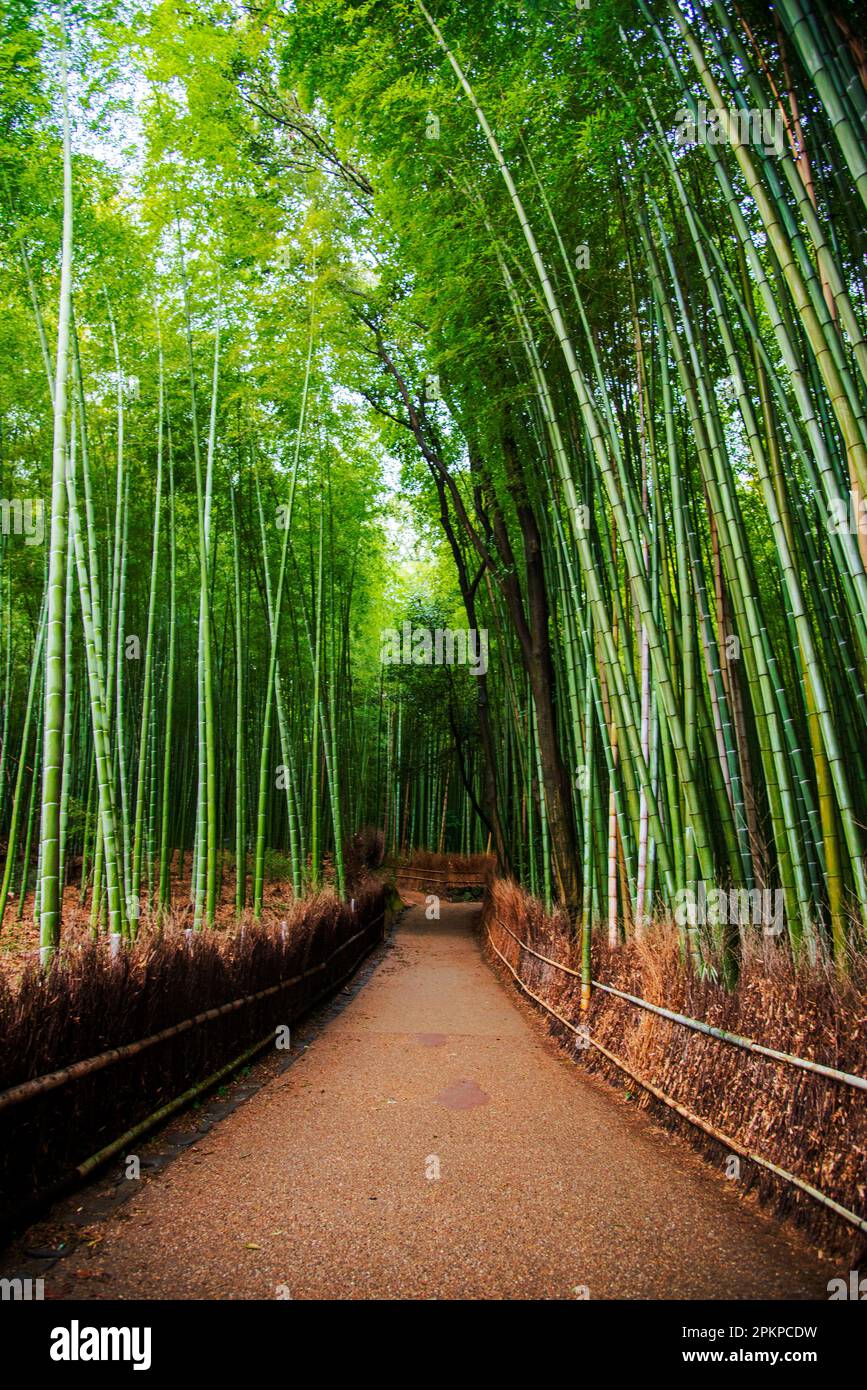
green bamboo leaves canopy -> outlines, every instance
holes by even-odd
[[[501,4],[325,1],[248,13],[208,0],[192,13],[172,0],[137,7],[134,28],[72,12],[59,27],[25,4],[3,20],[4,497],[42,496],[47,532],[38,558],[3,524],[3,909],[33,890],[45,959],[57,947],[70,892],[93,926],[123,937],[188,905],[193,928],[266,907],[274,886],[347,890],[351,835],[365,822],[383,828],[388,849],[494,850],[503,869],[616,941],[676,914],[690,959],[736,977],[740,932],[777,926],[682,911],[710,888],[780,896],[785,939],[797,954],[830,952],[841,967],[864,942],[867,803],[867,343],[864,339],[867,71],[855,4],[626,2]],[[490,635],[488,670],[389,672],[378,662],[379,630],[424,617]]]

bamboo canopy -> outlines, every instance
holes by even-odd
[[[23,8],[5,20],[0,166],[2,328],[0,602],[0,925],[13,936],[32,924],[45,967],[78,931],[122,945],[177,918],[197,932],[265,915],[270,891],[351,893],[360,844],[378,834],[383,854],[487,854],[548,906],[560,903],[580,938],[587,991],[594,928],[615,945],[673,919],[689,966],[735,985],[746,931],[803,960],[849,970],[867,927],[867,283],[867,69],[850,0],[574,5],[558,0],[508,7],[408,0],[364,14],[345,0],[251,11],[157,0],[139,6],[136,45],[119,19]]]

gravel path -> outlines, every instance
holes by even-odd
[[[406,913],[372,978],[291,1066],[174,1161],[105,1224],[95,1259],[98,1277],[61,1275],[55,1296],[102,1298],[576,1298],[585,1287],[591,1298],[823,1298],[829,1273],[809,1248],[738,1198],[731,1183],[594,1078],[557,1054],[530,1013],[484,962],[474,931],[478,907],[443,904],[441,921],[428,922],[419,906]]]

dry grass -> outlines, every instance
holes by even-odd
[[[381,867],[384,858],[385,838],[383,830],[371,825],[366,825],[356,832],[350,840],[346,856],[346,866],[347,882],[352,883],[363,878],[366,872],[375,870]]]
[[[502,922],[539,952],[576,969],[580,966],[578,945],[563,914],[548,915],[513,882],[497,880],[487,896],[483,919],[496,945],[531,990],[576,1025],[586,1021],[593,1037],[643,1078],[736,1141],[811,1184],[860,1215],[867,1215],[867,1105],[862,1091],[743,1050],[668,1021],[597,989],[588,1015],[579,1015],[580,982],[523,952],[497,922]],[[643,940],[611,950],[602,934],[593,937],[592,978],[678,1012],[783,1051],[859,1075],[867,1076],[867,997],[864,962],[854,964],[848,980],[842,980],[826,965],[796,966],[786,948],[761,936],[745,940],[741,979],[732,993],[708,979],[700,980],[683,966],[676,927],[662,922],[650,927]],[[864,1238],[850,1225],[755,1164],[742,1161],[740,1186],[805,1229],[819,1246],[852,1258],[863,1258]],[[549,1030],[581,1065],[600,1073],[668,1128],[679,1130],[719,1168],[727,1151],[636,1085],[593,1048],[576,1052],[575,1036],[548,1015]]]
[[[480,901],[495,872],[496,862],[494,856],[483,854],[464,855],[440,854],[427,850],[415,850],[409,855],[394,861],[393,868],[398,889],[405,899],[407,893],[435,894],[451,901],[470,900]]]
[[[496,862],[493,856],[482,853],[466,855],[450,854],[440,854],[427,850],[418,849],[413,851],[405,862],[405,867],[412,870],[429,869],[446,872],[452,877],[458,877],[462,874],[473,875],[483,875],[492,870]]]
[[[362,929],[365,935],[315,975],[288,987],[285,991],[208,1022],[93,1074],[0,1112],[0,1221],[5,1221],[15,1207],[177,1095],[211,1074],[280,1024],[292,1024],[319,993],[340,978],[355,956],[382,934],[385,897],[381,884],[372,881],[357,890],[354,913],[328,890],[284,908],[279,919],[272,910],[261,925],[186,935],[180,923],[170,923],[162,933],[145,932],[113,961],[105,940],[68,939],[46,974],[31,957],[17,980],[0,980],[0,1090],[158,1032],[193,1015],[268,988],[325,961],[340,944]]]
[[[26,896],[20,922],[15,899],[7,907],[0,932],[0,976],[10,983],[19,980],[30,962],[39,956],[39,930],[33,915],[33,889]],[[139,934],[146,937],[193,926],[192,889],[189,876],[190,856],[185,856],[182,874],[177,853],[172,862],[172,909],[162,921],[149,911],[145,893],[141,897]],[[277,926],[297,909],[292,889],[290,861],[284,856],[269,852],[266,862],[266,877],[263,889],[262,925]],[[351,839],[347,849],[346,862],[347,893],[357,896],[365,891],[365,885],[381,854],[381,832],[364,829]],[[82,904],[79,886],[69,883],[63,891],[62,934],[63,950],[78,949],[93,940],[91,926],[91,894],[89,889]],[[223,873],[219,876],[215,928],[221,933],[235,934],[239,927],[235,904],[236,881],[233,856],[227,852],[223,857]],[[325,889],[335,887],[332,857],[324,855],[322,867],[322,881]],[[252,900],[252,876],[248,865],[247,902]],[[241,920],[248,926],[253,923],[250,906]]]

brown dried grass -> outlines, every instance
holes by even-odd
[[[586,1022],[592,1036],[639,1075],[727,1136],[802,1179],[863,1217],[867,1212],[867,1109],[864,1092],[711,1038],[595,989],[588,1014],[579,1014],[580,982],[521,950],[499,923],[504,923],[531,947],[574,969],[580,969],[579,944],[562,912],[549,915],[512,881],[495,880],[486,897],[482,925],[529,989],[576,1026]],[[601,932],[592,941],[592,978],[652,1002],[779,1050],[861,1076],[867,1076],[867,970],[864,960],[854,961],[848,978],[842,978],[827,964],[796,964],[785,946],[761,936],[745,937],[740,980],[733,992],[688,970],[682,960],[676,926],[668,922],[652,923],[642,940],[611,949]],[[762,1204],[800,1225],[821,1248],[855,1259],[864,1257],[864,1238],[856,1229],[787,1183],[745,1159],[738,1189],[751,1191]],[[576,1036],[547,1014],[548,1030],[581,1066],[599,1073],[667,1128],[679,1131],[719,1169],[728,1151],[642,1089],[593,1048],[576,1050]]]
[[[385,838],[383,830],[367,824],[357,831],[350,839],[346,854],[346,870],[347,882],[353,885],[362,881],[367,872],[376,870],[381,867],[384,858]]]
[[[493,856],[482,853],[466,855],[450,854],[439,854],[430,850],[417,849],[412,852],[404,862],[405,867],[412,870],[431,869],[448,873],[452,877],[457,877],[462,874],[473,875],[483,875],[494,869],[495,861]]]
[[[356,892],[354,911],[328,890],[285,906],[279,919],[273,913],[259,926],[247,923],[231,931],[185,932],[180,921],[172,921],[161,934],[145,932],[113,961],[105,939],[67,940],[47,973],[31,958],[17,980],[0,980],[0,1090],[161,1031],[196,1014],[276,985],[318,965],[360,929],[365,935],[313,976],[288,986],[286,990],[201,1025],[90,1075],[0,1111],[0,1225],[8,1222],[17,1206],[163,1105],[232,1060],[277,1025],[292,1024],[332,982],[337,982],[355,957],[382,935],[385,895],[381,883],[371,880]]]

